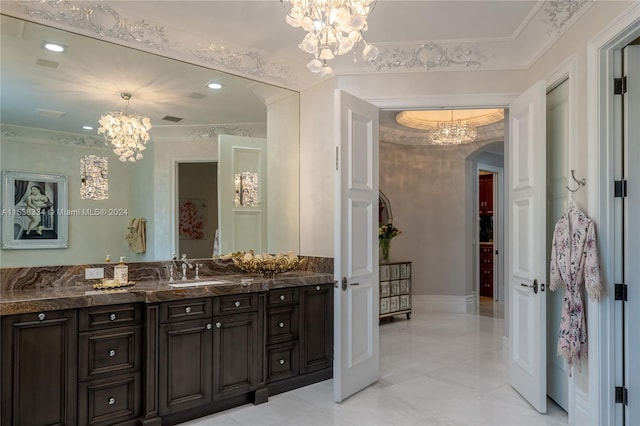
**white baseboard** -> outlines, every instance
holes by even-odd
[[[473,295],[462,296],[440,295],[413,295],[412,299],[413,307],[414,309],[429,312],[463,313],[473,313],[477,311],[476,304],[476,297]]]

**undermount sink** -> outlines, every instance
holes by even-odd
[[[225,284],[229,284],[229,281],[213,280],[201,280],[197,281],[179,282],[169,283],[170,287],[180,288],[189,287],[195,287],[212,285]]]

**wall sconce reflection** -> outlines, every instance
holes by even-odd
[[[100,157],[93,155],[85,155],[80,161],[81,182],[80,191],[81,199],[98,200],[109,199],[108,174],[108,157]]]
[[[259,204],[258,189],[258,174],[253,172],[244,172],[235,174],[235,198],[234,203],[236,207],[254,207]]]

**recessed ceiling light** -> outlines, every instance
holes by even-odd
[[[214,90],[217,90],[222,88],[222,84],[221,84],[217,82],[212,82],[214,81],[207,83],[207,87]]]
[[[65,51],[66,50],[66,46],[65,46],[55,43],[44,41],[42,44],[42,48],[43,48],[52,52],[60,53]]]
[[[85,125],[81,127],[83,128],[81,129],[88,130],[92,130],[95,128],[89,125]]]

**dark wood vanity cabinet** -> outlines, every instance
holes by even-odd
[[[3,426],[16,425],[66,425],[70,426],[78,424],[77,411],[77,355],[78,323],[76,310],[55,311],[2,317],[2,405],[1,422]]]
[[[79,321],[78,350],[78,425],[107,426],[117,424],[133,424],[141,412],[141,402],[142,328],[142,306],[138,304],[122,304],[81,309],[78,311]]]
[[[333,363],[333,284],[301,287],[300,310],[301,319],[300,323],[302,332],[300,336],[300,373],[307,373],[332,367]]]

